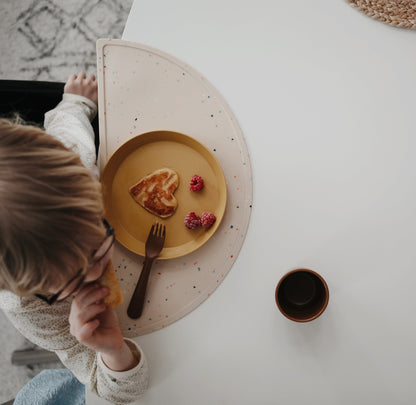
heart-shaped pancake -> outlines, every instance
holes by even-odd
[[[166,218],[174,214],[178,204],[176,199],[173,194],[180,183],[178,175],[174,170],[167,168],[163,168],[157,170],[141,179],[134,185],[130,187],[129,191],[136,202],[150,212],[162,218]]]

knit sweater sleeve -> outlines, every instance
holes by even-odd
[[[133,402],[144,393],[148,384],[148,368],[146,358],[140,347],[132,340],[124,339],[136,358],[140,358],[140,363],[131,370],[120,372],[112,371],[103,362],[100,354],[79,343],[70,333],[68,320],[71,302],[67,300],[50,306],[36,298],[21,298],[9,292],[0,291],[0,307],[18,331],[31,341],[44,349],[55,352],[66,367],[71,370],[78,380],[99,396],[116,404],[127,404]]]
[[[92,171],[94,175],[98,177],[98,169],[96,165],[96,154],[93,129],[90,123],[97,113],[97,106],[94,102],[87,98],[79,95],[64,93],[62,100],[53,110],[48,111],[45,115],[44,126],[47,133],[53,136],[64,144],[68,148],[79,154],[82,162],[86,167]]]

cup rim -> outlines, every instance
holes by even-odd
[[[287,318],[291,320],[296,322],[303,323],[311,321],[319,317],[325,310],[328,304],[329,300],[329,289],[327,284],[324,278],[320,274],[313,270],[305,268],[298,268],[289,271],[282,276],[279,281],[276,287],[275,292],[275,301],[277,306],[282,314]],[[278,291],[283,281],[290,275],[294,273],[301,272],[301,271],[309,273],[315,275],[323,284],[325,291],[326,295],[325,297],[325,301],[321,309],[315,314],[309,317],[304,319],[300,319],[293,317],[286,313],[279,303],[278,296]]]

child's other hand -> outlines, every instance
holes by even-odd
[[[95,75],[91,74],[87,76],[85,72],[80,72],[78,75],[72,74],[68,79],[64,87],[64,93],[68,93],[80,95],[88,98],[98,105],[98,96],[97,83]]]
[[[110,354],[121,349],[124,343],[123,338],[115,312],[104,305],[102,301],[109,293],[109,289],[96,283],[84,287],[78,292],[72,303],[69,319],[70,327],[70,333],[81,343],[97,352],[106,353]]]

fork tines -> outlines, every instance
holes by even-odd
[[[151,226],[150,234],[152,234],[159,237],[165,237],[166,231],[166,226],[157,222]]]

